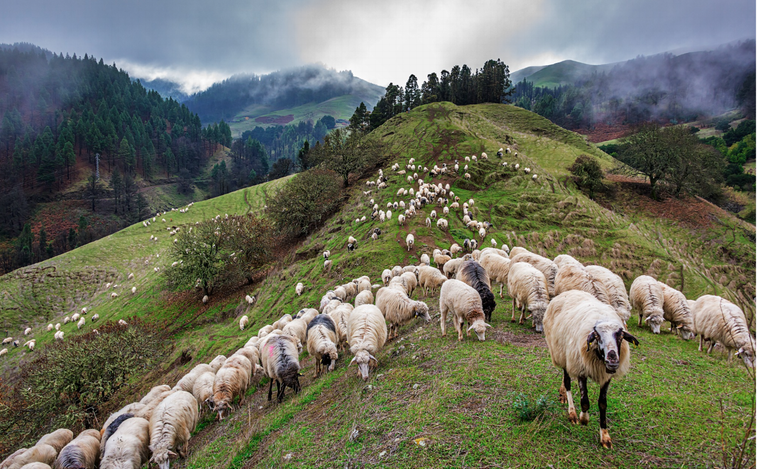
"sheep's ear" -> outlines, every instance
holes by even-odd
[[[625,340],[632,343],[636,346],[640,345],[639,344],[639,341],[627,331],[623,331],[623,336],[624,340]]]
[[[685,326],[682,324],[681,324],[677,326],[677,329],[681,329]]]
[[[474,325],[471,325],[467,330],[468,333],[472,328],[473,330]]]
[[[741,355],[744,351],[744,347],[742,347],[737,351],[735,353],[736,357],[737,356]]]
[[[369,355],[369,361],[373,360],[375,362],[375,366],[378,366],[378,361],[373,355]]]
[[[170,458],[177,458],[178,456],[179,455],[170,450],[167,451]]]
[[[348,365],[349,366],[353,364],[356,360],[357,357],[353,357],[353,359],[351,361]]]
[[[588,336],[587,341],[587,351],[591,350],[590,349],[591,343],[597,339],[598,337],[597,333],[593,330]]]
[[[493,326],[489,325],[491,324],[485,323],[485,326],[491,328],[493,328]]]

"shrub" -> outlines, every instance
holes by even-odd
[[[80,429],[96,427],[96,419],[102,416],[100,410],[118,390],[129,384],[132,378],[148,373],[164,356],[162,328],[131,317],[128,328],[113,322],[103,324],[98,328],[99,333],[90,333],[69,337],[65,341],[52,343],[34,352],[37,356],[29,362],[22,365],[20,379],[11,387],[3,387],[0,391],[0,433],[9,449],[19,445],[25,440],[32,443],[43,434],[58,428],[69,428],[76,434]]]
[[[296,238],[307,235],[323,224],[329,216],[339,208],[342,198],[339,180],[330,171],[311,169],[295,176],[278,192],[268,204],[267,213],[275,224],[278,232],[289,238]]]
[[[598,162],[592,157],[585,155],[580,155],[568,169],[575,178],[575,181],[580,188],[588,190],[590,199],[594,199],[595,190],[596,191],[602,188],[602,184],[603,172]]]
[[[532,421],[541,416],[552,406],[552,402],[546,395],[542,395],[533,402],[532,403],[525,394],[519,393],[513,401],[513,408],[520,421]]]

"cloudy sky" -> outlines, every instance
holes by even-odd
[[[756,0],[478,0],[225,0],[218,2],[191,0],[133,0],[128,2],[105,0],[3,0],[0,18],[0,43],[30,42],[55,52],[95,55],[130,72],[134,76],[147,78],[162,77],[182,83],[187,91],[195,91],[236,73],[264,73],[308,63],[320,63],[337,70],[352,70],[354,75],[385,87],[390,81],[404,85],[411,72],[422,80],[429,73],[465,63],[472,67],[480,67],[488,58],[500,58],[514,71],[530,65],[544,65],[568,59],[595,64],[614,62],[674,50],[694,50],[756,36]]]

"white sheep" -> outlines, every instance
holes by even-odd
[[[51,323],[49,324],[48,324],[47,328],[46,328],[48,332],[53,330],[54,328],[53,324]]]
[[[240,318],[239,323],[239,327],[241,331],[246,327],[249,321],[249,319],[247,315],[244,315]]]
[[[638,325],[642,327],[643,321],[649,325],[653,333],[659,334],[661,325],[664,321],[663,313],[663,290],[660,283],[655,279],[649,276],[643,275],[636,278],[632,284],[629,295],[631,306],[639,311],[639,318]]]
[[[463,341],[463,324],[465,320],[470,325],[466,331],[467,336],[473,328],[479,340],[484,342],[486,328],[491,326],[485,322],[485,316],[480,295],[476,290],[460,280],[451,279],[444,282],[441,288],[440,301],[440,323],[443,337],[446,336],[446,325],[447,313],[452,311],[453,315],[453,323],[455,328],[458,333],[458,340]]]
[[[610,448],[612,444],[606,421],[606,394],[612,377],[623,377],[630,368],[630,352],[628,342],[638,343],[637,339],[627,332],[614,309],[609,305],[602,303],[586,292],[574,290],[559,295],[551,301],[543,320],[546,340],[553,364],[564,371],[560,393],[561,403],[569,402],[569,422],[589,424],[589,402],[586,383],[587,377],[601,386],[598,402],[600,413],[600,441],[603,447]],[[581,395],[581,415],[577,418],[571,391],[571,379],[578,379]]]
[[[408,234],[406,237],[407,252],[408,251],[410,251],[412,247],[413,249],[414,241],[415,239],[413,234],[412,233],[408,233]]]
[[[380,309],[373,305],[362,305],[353,310],[348,320],[348,334],[351,354],[355,355],[349,365],[356,363],[358,367],[358,374],[364,381],[369,379],[369,369],[378,367],[378,360],[374,357],[383,347],[387,338],[387,328],[384,317]]]
[[[57,454],[57,450],[50,445],[37,443],[36,445],[22,452],[14,453],[12,459],[4,461],[1,467],[4,469],[20,469],[25,467],[30,468],[39,467],[40,463],[44,467],[51,467],[56,459]]]
[[[82,319],[81,317],[77,323],[77,329],[81,330],[80,329],[86,324],[86,320],[83,316]]]
[[[121,319],[120,318],[117,324],[120,326],[124,327],[128,326],[128,324],[125,320]]]
[[[440,230],[445,231],[448,229],[448,222],[446,219],[442,218],[441,218],[436,222],[437,226]]]
[[[354,307],[348,303],[344,303],[339,305],[332,310],[326,313],[333,319],[336,325],[337,343],[343,351],[347,343],[347,321]]]
[[[150,433],[151,437],[149,448],[153,454],[150,461],[156,463],[160,469],[169,469],[169,457],[175,455],[171,448],[175,449],[179,456],[185,457],[191,433],[195,428],[198,421],[198,404],[193,395],[185,391],[176,391],[165,398],[153,412],[150,421]]]
[[[96,322],[99,318],[99,313],[98,315],[97,313],[92,316],[91,315],[91,320],[92,322]]]
[[[304,286],[303,283],[299,282],[300,283],[297,283],[295,290],[296,290],[296,294],[299,296],[301,296],[304,290]]]
[[[326,260],[324,263],[324,269],[326,272],[330,272],[332,265],[332,260]]]
[[[568,263],[559,268],[555,277],[555,285],[554,292],[556,296],[566,291],[573,290],[580,290],[591,294],[600,301],[610,305],[609,295],[603,283],[596,279],[580,264]]]
[[[631,306],[624,282],[620,277],[605,267],[593,265],[589,265],[584,268],[596,279],[602,283],[608,293],[609,303],[615,309],[625,326],[631,315]]]
[[[512,302],[513,310],[511,322],[515,322],[515,313],[517,305],[521,305],[521,315],[518,323],[523,324],[525,316],[525,310],[529,309],[532,319],[533,325],[538,332],[542,332],[543,328],[543,316],[549,302],[548,287],[544,274],[530,264],[523,262],[516,262],[512,258],[507,282],[509,295],[513,298]]]
[[[244,355],[233,355],[225,360],[223,364],[215,374],[213,388],[213,394],[209,403],[218,415],[219,420],[223,420],[224,414],[232,409],[232,401],[236,397],[242,398],[249,385],[250,379],[256,366]]]
[[[79,468],[94,469],[100,457],[100,442],[101,436],[99,431],[94,429],[89,429],[83,431],[60,451],[53,467],[60,469]]]
[[[138,417],[132,417],[123,420],[117,428],[107,439],[108,445],[103,441],[103,451],[99,469],[140,469],[149,459],[150,424],[148,420]]]
[[[479,257],[479,262],[485,269],[489,277],[492,282],[500,284],[500,297],[503,298],[503,286],[507,285],[508,274],[510,270],[511,260],[496,253],[488,248],[483,251],[482,252]]]
[[[691,340],[694,336],[694,329],[692,312],[685,296],[677,290],[661,282],[664,300],[663,303],[664,319],[670,321],[671,325],[671,332],[680,334],[683,340]]]
[[[753,367],[755,358],[755,339],[750,332],[746,318],[742,310],[737,306],[725,299],[714,295],[707,295],[699,297],[692,310],[694,321],[695,333],[700,335],[699,351],[702,351],[703,341],[711,341],[708,352],[712,351],[714,345],[718,340],[727,350],[728,359],[731,360],[732,351],[736,350],[735,355],[740,356],[748,367]]]
[[[553,261],[556,265],[559,268],[568,263],[576,264],[582,266],[581,262],[571,256],[567,254],[562,254],[555,257]],[[522,247],[518,249],[523,249]],[[518,248],[513,248],[516,249]]]
[[[282,330],[282,334],[290,336],[296,339],[296,344],[300,350],[301,349],[306,340],[306,334],[308,322],[307,322],[302,318],[298,319],[294,319],[288,323],[284,325]]]
[[[316,364],[315,368],[314,377],[318,377],[323,371],[333,371],[338,356],[337,349],[338,336],[337,335],[337,325],[330,316],[321,314],[317,316],[309,323],[306,335],[308,354],[313,357]]]
[[[376,299],[375,303],[390,324],[388,341],[397,336],[399,327],[416,317],[423,317],[427,323],[431,320],[428,307],[424,302],[411,300],[408,296],[405,291],[390,287],[379,288],[376,295]]]
[[[445,275],[437,269],[426,265],[419,266],[419,284],[425,291],[425,295],[429,295],[429,289],[431,289],[433,294],[436,289],[440,288],[447,279]]]
[[[24,333],[24,337],[25,336],[29,335],[32,331],[32,328],[28,327],[24,330],[23,335]]]
[[[551,297],[555,295],[555,278],[558,269],[554,262],[551,260],[527,251],[515,254],[511,251],[510,258],[513,263],[518,262],[525,262],[530,264],[542,272],[547,282],[548,288],[548,293]]]
[[[389,269],[384,269],[382,272],[381,277],[383,282],[385,286],[388,285],[389,282],[393,276],[392,271]]]
[[[424,265],[429,266],[430,264],[430,259],[428,254],[425,253],[420,256],[420,263]]]
[[[363,290],[356,296],[355,301],[355,307],[357,307],[366,304],[374,304],[374,296],[370,289],[368,290]]]
[[[293,317],[289,314],[285,313],[285,314],[271,325],[275,329],[283,330],[284,326],[293,320]]]
[[[246,295],[245,297],[245,301],[250,305],[252,305],[255,301],[255,297],[250,295]]]

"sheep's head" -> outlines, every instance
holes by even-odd
[[[473,329],[477,336],[478,340],[483,341],[485,340],[485,332],[487,327],[493,327],[481,320],[477,320],[469,327],[467,331],[471,331]]]
[[[149,461],[158,465],[159,469],[169,469],[170,465],[170,460],[176,459],[178,456],[176,453],[170,450],[155,452]]]
[[[543,325],[542,321],[546,310],[548,306],[546,302],[539,301],[531,303],[527,306],[527,309],[530,313],[534,327],[537,332],[543,332]]]
[[[664,322],[664,319],[661,311],[660,315],[658,312],[652,314],[645,319],[645,323],[649,325],[653,333],[658,334],[660,333],[661,324]]]
[[[361,350],[356,352],[354,357],[350,363],[350,366],[354,361],[358,367],[358,376],[362,378],[365,382],[369,377],[369,369],[378,367],[378,360],[374,357],[367,351]]]
[[[414,317],[423,317],[427,323],[431,321],[431,318],[429,314],[429,309],[428,305],[422,302],[418,301],[414,307]]]
[[[752,343],[746,347],[741,347],[735,354],[742,359],[746,366],[750,368],[754,367],[755,362],[754,343]]]
[[[598,321],[588,336],[587,341],[587,351],[589,351],[593,343],[596,342],[596,346],[594,350],[598,359],[604,362],[607,373],[615,373],[618,369],[620,365],[620,352],[622,339],[638,345],[638,340],[626,331],[620,323],[615,321]]]
[[[219,420],[223,420],[224,413],[230,408],[230,402],[226,397],[219,393],[212,395],[212,397],[208,399],[214,403],[213,410],[218,413]]]
[[[677,330],[678,329],[682,339],[686,340],[690,340],[694,338],[695,337],[695,333],[691,330],[691,328],[686,325],[682,324],[681,324],[677,326]]]

